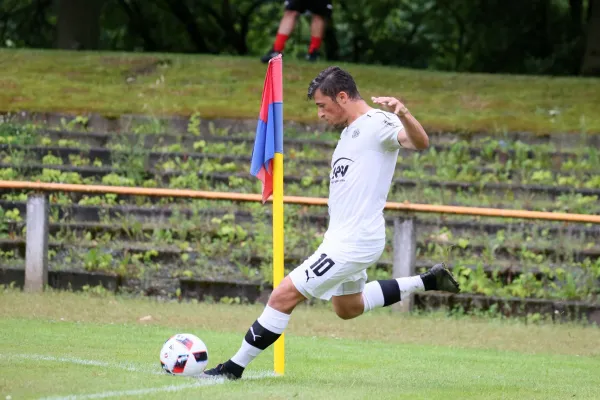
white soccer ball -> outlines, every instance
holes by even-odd
[[[160,353],[160,360],[163,370],[170,374],[184,376],[196,376],[201,374],[206,368],[208,361],[208,353],[207,348],[203,341],[196,336],[192,334],[183,333],[174,335],[165,342]]]

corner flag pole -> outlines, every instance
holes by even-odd
[[[276,154],[274,161],[274,181],[273,204],[273,288],[277,287],[283,279],[284,275],[284,232],[283,185],[283,154]],[[284,334],[274,343],[274,370],[276,374],[284,375],[285,365]]]
[[[278,55],[269,61],[263,89],[262,99],[251,162],[250,173],[262,182],[262,202],[264,205],[272,194],[273,201],[273,288],[277,287],[284,278],[284,226],[283,187],[283,89],[282,56]],[[275,343],[274,352],[274,369],[275,373],[282,375],[284,371],[284,336],[282,335]]]
[[[275,152],[274,156],[273,175],[273,288],[276,288],[284,278],[284,212],[283,193],[284,175],[283,152],[283,107],[281,107],[275,118],[275,130],[282,134],[276,136],[276,141],[280,140],[282,143],[276,143],[276,148],[280,148],[282,152]],[[274,371],[276,374],[283,375],[285,370],[285,356],[284,335],[283,333],[274,345]],[[283,89],[282,60],[281,55],[270,61],[273,67],[272,71],[273,87],[280,92],[281,100],[281,104],[283,104]]]

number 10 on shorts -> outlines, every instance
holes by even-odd
[[[323,253],[317,261],[309,267],[315,275],[319,277],[323,275],[328,271],[335,265],[334,261],[327,257],[327,255]],[[308,270],[307,275],[308,277]]]

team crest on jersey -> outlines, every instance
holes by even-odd
[[[355,129],[352,134],[352,138],[357,138],[360,134],[360,133],[359,129]]]

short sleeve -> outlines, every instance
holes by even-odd
[[[376,112],[376,130],[377,128],[379,142],[386,151],[394,151],[400,149],[401,145],[398,141],[398,133],[404,128],[398,116],[392,113]]]

